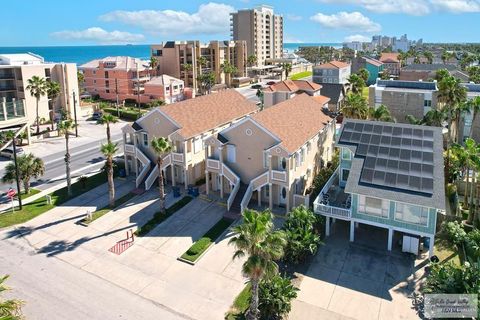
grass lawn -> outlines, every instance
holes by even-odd
[[[206,251],[222,233],[231,225],[233,221],[229,219],[223,218],[217,222],[209,231],[207,231],[205,235],[194,243],[181,257],[182,258],[189,261],[194,262],[199,258],[202,253]]]
[[[111,209],[109,205],[108,205],[101,209],[95,211],[92,215],[92,219],[86,219],[86,218],[81,221],[84,223],[89,224],[99,218],[118,207],[125,203],[132,198],[136,196],[137,195],[131,192],[127,194],[120,198],[115,200],[115,207]]]
[[[290,76],[289,78],[292,80],[298,80],[307,77],[312,76],[312,71],[305,71],[303,72],[297,73]]]
[[[189,196],[185,196],[180,200],[171,206],[172,207],[167,208],[164,214],[160,212],[155,213],[153,218],[149,220],[146,224],[138,228],[135,232],[135,236],[143,236],[147,234],[157,226],[169,217],[189,203],[193,198]]]
[[[29,194],[25,194],[23,191],[20,196],[22,200],[26,199],[31,196],[32,196],[41,192],[40,190],[34,188],[30,188],[30,190]]]
[[[68,198],[67,188],[65,187],[50,194],[51,198],[51,204],[47,204],[46,197],[43,197],[23,206],[22,210],[17,210],[13,213],[10,211],[4,213],[0,213],[0,228],[11,226],[17,224],[26,222],[47,211],[73,198],[102,184],[107,182],[106,174],[102,172],[88,178],[84,189],[82,184],[79,182],[72,184],[72,196]]]
[[[245,319],[244,315],[247,310],[249,307],[251,296],[251,285],[249,282],[236,298],[231,309],[227,314],[226,319],[229,320],[236,320]]]
[[[439,260],[443,262],[452,261],[457,265],[461,265],[460,258],[458,253],[456,247],[447,240],[440,237],[439,237],[435,239],[434,250],[434,255],[436,255],[439,259]]]

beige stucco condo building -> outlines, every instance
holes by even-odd
[[[173,151],[163,156],[163,170],[167,181],[173,185],[183,184],[187,187],[205,176],[205,161],[204,140],[237,122],[246,116],[257,112],[258,108],[254,103],[249,101],[235,90],[225,90],[216,93],[191,99],[156,108],[130,125],[125,126],[122,130],[124,142],[124,154],[127,174],[135,173],[137,187],[143,186],[148,190],[158,177],[158,169],[156,165],[157,155],[152,151],[150,143],[153,138],[166,137],[173,145]],[[229,172],[224,175],[234,184],[238,182],[235,174]]]
[[[285,207],[287,211],[294,206],[308,203],[308,196],[305,195],[307,188],[311,185],[314,175],[319,168],[331,160],[335,130],[335,120],[326,113],[329,98],[321,96],[312,97],[306,94],[301,94],[248,117],[205,140],[206,172],[207,193],[214,191],[219,193],[223,197],[228,193],[228,208],[234,211],[241,212],[250,205],[261,207],[265,205],[272,209],[276,206]],[[232,171],[239,179],[239,184],[232,184],[228,176]]]

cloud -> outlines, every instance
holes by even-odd
[[[359,12],[340,12],[335,14],[329,15],[318,13],[309,19],[318,23],[324,27],[334,29],[339,29],[354,30],[360,32],[377,32],[381,30],[380,24],[374,22]]]
[[[289,35],[285,35],[284,42],[285,43],[303,43],[305,42],[301,40],[296,38]]]
[[[371,38],[363,35],[357,34],[355,35],[351,35],[344,38],[344,42],[351,42],[355,41],[362,42],[370,42],[371,40]]]
[[[201,4],[196,13],[188,13],[183,11],[165,10],[158,11],[154,10],[124,11],[114,11],[100,16],[100,20],[108,22],[120,22],[129,25],[139,27],[148,32],[167,36],[171,36],[183,34],[211,34],[228,33],[230,22],[230,13],[234,11],[233,7],[225,4],[215,3]]]
[[[476,12],[480,12],[480,0],[430,0],[435,7],[439,10],[444,11],[455,13],[463,13]]]
[[[336,4],[341,3],[361,6],[362,7],[370,11],[378,13],[402,13],[419,16],[428,14],[434,11],[450,12],[454,13],[473,12],[480,12],[480,0],[400,0],[402,1],[396,0],[317,0],[323,3],[332,3]]]
[[[83,30],[67,30],[55,32],[51,34],[53,36],[57,38],[67,40],[86,41],[105,44],[117,44],[134,43],[141,42],[145,40],[145,36],[142,34],[135,34],[128,32],[116,31],[107,31],[99,27],[93,27]]]
[[[288,20],[295,21],[299,21],[303,19],[302,16],[297,15],[293,14],[287,14],[286,17]]]

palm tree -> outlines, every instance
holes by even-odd
[[[36,123],[37,129],[36,128],[37,135],[40,131],[39,127],[40,123],[39,110],[39,99],[47,93],[46,81],[45,78],[37,76],[33,76],[33,77],[27,80],[28,85],[27,85],[26,89],[30,91],[31,96],[34,96],[36,99]]]
[[[21,180],[23,184],[25,194],[30,194],[30,180],[33,178],[37,179],[45,173],[45,166],[43,160],[35,156],[31,153],[17,156],[17,162],[19,173],[19,180]],[[6,166],[4,175],[1,180],[5,183],[11,183],[16,181],[16,170],[15,163],[12,161]]]
[[[110,124],[113,124],[118,122],[118,118],[115,116],[109,113],[104,113],[101,118],[97,120],[97,124],[104,124],[106,125],[106,129],[107,141],[109,144],[111,141],[111,137]]]
[[[424,117],[422,121],[422,124],[429,126],[439,127],[443,126],[448,117],[448,113],[444,110],[436,109],[432,109],[427,112]]]
[[[439,101],[443,103],[443,107],[450,111],[448,120],[449,124],[450,138],[454,138],[457,143],[458,140],[458,133],[459,123],[462,114],[465,110],[464,102],[466,101],[467,91],[465,87],[461,85],[461,80],[456,78],[452,76],[449,76],[442,79],[438,84],[439,92],[438,97]],[[455,124],[455,129],[453,130],[452,125]]]
[[[47,82],[46,80],[46,87],[47,95],[50,100],[52,104],[52,110],[50,114],[51,126],[52,131],[54,128],[55,108],[56,101],[60,94],[61,90],[61,88],[59,82],[53,81],[48,80]]]
[[[156,57],[152,56],[151,55],[150,62],[150,68],[153,72],[154,70],[154,74],[156,77],[158,64],[158,59]],[[150,73],[150,78],[151,80],[152,76]]]
[[[361,95],[355,94],[351,94],[346,97],[344,105],[341,111],[345,117],[349,118],[358,119],[366,119],[368,114],[368,105],[366,100]]]
[[[467,102],[469,104],[470,110],[473,114],[472,119],[472,126],[470,131],[469,136],[471,139],[473,132],[473,127],[476,121],[477,117],[480,112],[480,96],[478,96]]]
[[[256,55],[252,54],[247,57],[247,64],[250,68],[251,67],[257,63],[257,59]]]
[[[159,176],[158,181],[159,185],[160,201],[160,211],[165,214],[165,203],[164,180],[162,167],[163,161],[163,155],[171,151],[172,149],[172,144],[165,138],[161,137],[159,138],[153,138],[151,142],[151,147],[157,156],[157,167]]]
[[[185,78],[184,83],[185,81],[185,86],[189,85],[188,84],[189,75],[190,73],[193,69],[193,65],[188,63],[186,63],[182,65],[182,66],[184,73]]]
[[[77,80],[80,87],[84,82],[85,79],[84,76],[83,72],[79,71],[77,71]]]
[[[352,73],[348,79],[349,84],[350,82],[352,92],[355,94],[361,94],[364,87],[365,87],[365,83],[362,77],[357,74],[354,73],[353,75]]]
[[[292,64],[288,63],[284,63],[281,65],[283,70],[285,72],[285,76],[287,80],[290,73],[292,70]]]
[[[251,286],[252,290],[250,307],[247,313],[247,319],[258,319],[259,313],[259,283],[261,279],[269,278],[278,273],[278,266],[275,261],[279,259],[283,256],[286,243],[285,235],[283,231],[275,230],[272,220],[272,213],[268,211],[260,212],[248,209],[243,212],[243,223],[235,226],[232,229],[234,236],[230,239],[229,244],[233,244],[236,249],[233,259],[240,258],[247,255],[247,260],[243,263],[242,270],[243,274],[250,279]]]
[[[0,299],[0,320],[19,320],[23,319],[21,308],[24,303],[20,300],[14,299],[10,299],[6,300]],[[0,278],[0,293],[6,292],[11,289],[3,283],[10,277],[6,275]]]
[[[432,64],[433,62],[433,56],[432,52],[428,51],[424,51],[423,54],[423,56],[427,59],[429,64]]]
[[[362,79],[363,79],[364,83],[368,83],[367,82],[369,78],[370,74],[368,70],[364,68],[362,68],[357,71],[357,75]]]
[[[437,70],[435,75],[435,79],[438,82],[442,81],[442,80],[450,75],[449,71],[446,69],[441,69]]]
[[[226,81],[228,87],[229,86],[231,85],[231,76],[236,74],[237,72],[238,74],[238,69],[228,61],[225,61],[224,64],[221,65],[222,70],[226,77]]]
[[[377,121],[394,122],[395,122],[394,118],[391,115],[389,110],[385,105],[381,104],[380,106],[376,107],[370,107],[368,110],[368,117],[373,120]]]
[[[117,151],[118,151],[117,144],[112,142],[108,142],[101,146],[101,150],[102,154],[106,157],[106,167],[107,177],[109,189],[109,200],[110,206],[112,209],[115,205],[115,194],[114,177],[113,162],[113,158]]]
[[[388,70],[387,69],[383,69],[383,70],[380,75],[380,79],[383,80],[389,80],[390,78],[390,74]]]
[[[441,58],[443,62],[443,64],[445,64],[451,59],[456,56],[455,55],[453,52],[443,51],[442,56],[441,54]]]
[[[65,158],[64,159],[66,167],[67,192],[69,197],[73,196],[72,195],[71,184],[70,163],[69,142],[70,129],[71,130],[75,129],[75,125],[72,120],[62,120],[57,126],[57,128],[59,132],[59,134],[63,134],[65,138],[66,148]]]
[[[197,62],[200,68],[200,73],[202,73],[202,68],[206,67],[208,65],[208,61],[206,57],[202,56],[200,56],[197,60]]]
[[[405,120],[409,123],[415,125],[421,125],[423,119],[419,119],[414,116],[409,114],[410,115],[406,115]]]
[[[204,93],[210,93],[211,88],[215,83],[216,78],[214,73],[212,72],[208,72],[203,74],[198,75],[197,80],[198,81],[200,82],[200,86],[202,89],[201,91]]]
[[[257,89],[256,96],[259,98],[260,102],[260,110],[261,112],[264,108],[264,93],[262,89]]]

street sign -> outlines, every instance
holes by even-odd
[[[7,197],[9,197],[11,199],[16,196],[16,191],[14,189],[10,188],[7,192]]]

